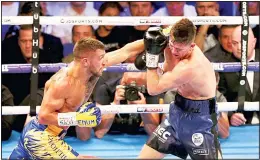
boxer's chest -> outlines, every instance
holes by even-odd
[[[84,87],[79,87],[75,86],[74,91],[66,100],[67,107],[71,110],[75,110],[74,111],[78,109],[83,103],[85,99],[85,94],[86,90],[85,92],[86,88]]]

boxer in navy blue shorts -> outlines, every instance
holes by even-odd
[[[211,64],[199,48],[195,45],[194,41],[196,33],[196,27],[189,19],[185,18],[179,21],[171,27],[168,39],[165,35],[165,33],[160,27],[150,27],[144,36],[146,55],[141,58],[145,61],[147,70],[147,90],[150,95],[156,95],[170,90],[177,89],[177,94],[175,98],[175,102],[170,105],[169,116],[166,120],[159,125],[143,148],[139,156],[142,159],[161,159],[167,154],[172,154],[181,158],[186,159],[188,155],[193,159],[222,159],[220,145],[217,136],[217,119],[215,93],[216,89],[216,83],[214,70]],[[159,55],[164,52],[165,59],[162,70],[158,67]],[[140,59],[135,64],[139,69],[142,63]]]

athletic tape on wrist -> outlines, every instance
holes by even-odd
[[[77,124],[76,115],[78,113],[74,112],[70,112],[66,113],[58,113],[58,125],[61,126],[77,126],[78,122]]]
[[[152,68],[157,68],[158,66],[159,59],[159,55],[156,55],[147,53],[146,56],[146,66]]]

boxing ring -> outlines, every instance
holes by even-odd
[[[80,154],[97,156],[103,159],[133,159],[137,157],[143,145],[147,139],[147,135],[129,135],[125,134],[121,135],[111,135],[107,134],[101,139],[94,138],[94,134],[91,139],[87,141],[81,141],[74,137],[66,137],[65,141],[73,147]],[[220,139],[221,146],[224,159],[259,159],[259,125],[255,126],[230,127],[230,137],[227,139]],[[20,133],[13,131],[12,135],[8,141],[2,141],[2,158],[7,159],[13,149],[17,144]],[[176,157],[169,155],[164,158],[167,159],[180,159]]]
[[[70,145],[80,154],[96,156],[100,158],[111,159],[132,159],[137,157],[148,137],[147,135],[129,135],[125,134],[119,135],[111,135],[107,134],[101,139],[95,138],[93,132],[91,139],[83,142],[74,137],[65,137],[65,141]],[[223,156],[224,159],[259,159],[259,125],[252,125],[248,126],[244,125],[239,127],[230,127],[230,136],[226,139],[220,139]],[[182,17],[126,17],[122,18],[114,17],[43,17],[40,18],[40,23],[43,24],[64,25],[62,24],[108,25],[162,25],[173,24]],[[149,111],[149,107],[155,109],[157,113],[168,113],[169,105],[165,104],[166,105],[157,104],[159,105],[133,105],[125,107],[125,105],[109,105],[100,107],[102,114],[113,113],[155,113],[154,109]],[[194,21],[194,25],[210,24],[214,25],[223,24],[229,25],[234,24],[242,24],[242,17],[218,17],[212,16],[214,17],[187,17]],[[2,64],[2,74],[19,73],[19,74],[32,72],[32,64]],[[17,144],[20,133],[13,131],[11,138],[7,141],[2,142],[2,158],[8,158],[8,157],[13,149]],[[241,70],[241,63],[212,63],[215,71],[222,72],[236,72]],[[2,106],[2,115],[26,114],[30,113],[30,106]],[[33,24],[33,19],[29,16],[25,16],[21,17],[3,17],[2,22],[3,25],[8,24],[14,25],[25,24]],[[107,72],[141,72],[132,64],[120,64],[103,69]],[[67,67],[67,64],[61,63],[55,64],[39,64],[38,69],[39,72],[56,72],[63,67]],[[234,111],[238,109],[238,102],[227,102],[225,103],[218,103],[218,111]],[[245,102],[245,106],[244,110],[253,111],[259,111],[259,102]],[[248,63],[248,71],[259,72],[259,62]],[[259,16],[250,16],[249,19],[254,24],[259,24]],[[179,159],[179,158],[169,155],[164,158],[167,159]],[[38,112],[40,106],[37,105],[36,112]]]

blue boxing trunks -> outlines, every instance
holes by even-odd
[[[24,128],[19,139],[18,144],[12,152],[9,158],[10,159],[76,159],[76,158],[79,154],[72,149],[63,139],[66,133],[66,131],[56,126],[50,125],[45,125],[39,124],[38,119],[36,118],[32,120],[31,120]]]
[[[217,135],[217,115],[216,111],[217,107],[215,98],[210,99],[206,100],[193,100],[185,98],[178,94],[176,94],[174,103],[170,104],[169,118],[160,124],[155,130],[152,135],[147,142],[147,145],[159,152],[167,154],[171,154],[177,156],[181,158],[186,159],[188,155],[193,159],[221,159],[222,155]]]

